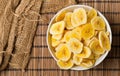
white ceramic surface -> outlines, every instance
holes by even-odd
[[[57,59],[54,54],[54,52],[50,44],[50,41],[48,37],[50,36],[49,30],[50,30],[51,25],[53,22],[56,16],[61,12],[65,10],[72,11],[77,8],[83,8],[87,10],[93,9],[92,8],[92,7],[85,5],[72,5],[70,6],[69,6],[65,8],[64,8],[57,13],[51,20],[48,27],[47,31],[47,35],[46,38],[49,51],[54,59],[57,61]],[[106,24],[107,31],[111,32],[110,33],[110,41],[112,44],[112,34],[110,26],[107,20],[103,15],[102,13],[101,13],[97,10],[99,16],[101,16],[104,20]],[[94,66],[92,67],[91,68],[95,67],[96,66],[102,62],[108,54],[109,52],[110,51],[106,51],[99,59],[96,60],[98,61],[96,61]],[[72,70],[84,70],[91,69],[89,68],[84,68],[79,66],[75,66],[70,69]]]

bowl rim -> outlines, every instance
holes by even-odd
[[[93,7],[86,5],[71,5],[69,6],[68,6],[64,8],[63,8],[56,13],[52,18],[49,23],[47,30],[46,34],[47,33],[46,39],[48,48],[48,49],[50,53],[56,62],[57,60],[57,58],[53,55],[52,50],[50,47],[49,43],[48,39],[49,41],[48,37],[49,33],[49,28],[50,30],[51,25],[53,22],[56,16],[60,13],[65,10],[71,9],[75,10],[73,9],[79,8],[83,8],[92,9]],[[101,57],[97,59],[94,65],[95,66],[93,66],[89,68],[84,68],[79,66],[75,66],[70,69],[73,70],[87,70],[93,68],[103,62],[103,61],[107,56],[109,52],[110,51],[106,51]],[[97,12],[100,17],[102,17],[105,22],[107,31],[111,32],[110,33],[110,37],[109,35],[111,45],[112,43],[112,34],[110,25],[108,21],[104,15],[99,11],[96,9]],[[94,9],[95,9],[95,8],[94,7]]]

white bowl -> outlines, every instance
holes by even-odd
[[[51,25],[53,22],[56,16],[61,12],[65,10],[72,11],[77,8],[83,8],[87,10],[93,9],[92,8],[92,7],[85,5],[71,5],[73,6],[69,6],[65,8],[64,8],[57,13],[51,20],[48,27],[47,32],[47,37],[46,38],[49,51],[54,59],[57,61],[57,59],[54,54],[54,51],[51,45],[50,44],[50,33],[49,32]],[[103,15],[102,13],[101,13],[97,10],[99,16],[101,16],[104,20],[106,24],[107,31],[110,32],[110,37],[109,35],[110,39],[110,43],[112,43],[112,34],[110,26],[107,20]],[[107,51],[102,55],[101,56],[101,57],[97,59],[93,67],[90,67],[92,68],[96,66],[102,62],[108,54],[109,51]],[[72,70],[84,70],[91,69],[89,68],[84,68],[79,66],[75,66],[70,69]]]

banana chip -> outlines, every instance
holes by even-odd
[[[89,47],[84,46],[84,47],[81,53],[77,55],[82,58],[86,58],[90,57],[91,53],[91,51]]]
[[[82,31],[81,29],[81,34],[82,38],[86,40],[87,39],[89,39],[93,37],[95,32],[94,28],[92,27],[91,23],[88,23],[84,25]]]
[[[50,29],[50,34],[62,34],[64,31],[65,26],[65,22],[63,21],[59,21],[61,22],[57,22],[53,24],[52,25]]]
[[[64,19],[65,15],[67,12],[68,11],[64,11],[60,12],[56,17],[55,20],[56,22],[61,21]]]
[[[73,29],[74,27],[72,25],[71,20],[72,12],[67,12],[69,13],[66,13],[64,20],[66,23],[66,28],[69,29]]]
[[[100,44],[105,50],[109,51],[111,48],[111,46],[109,38],[105,32],[103,31],[102,30],[99,34],[99,40]]]
[[[60,41],[59,41],[55,39],[53,37],[51,41],[53,42],[51,42],[53,47],[56,47],[59,43],[60,45]]]
[[[87,16],[86,12],[84,8],[78,8],[74,10],[72,15],[71,18],[72,25],[75,27],[79,26],[83,24],[87,23]]]
[[[92,40],[90,44],[90,49],[91,47],[92,52],[98,55],[103,54],[105,51],[101,46],[98,39],[96,38]]]
[[[88,10],[87,19],[88,17],[87,21],[90,22],[93,18],[97,16],[97,11],[95,9],[91,9],[89,12]]]
[[[94,17],[91,21],[91,23],[94,29],[97,30],[104,30],[105,28],[105,23],[103,19],[101,17],[98,16]]]
[[[80,65],[83,59],[83,58],[80,57],[76,54],[75,53],[73,57],[73,61],[76,65]]]
[[[75,38],[71,38],[67,44],[70,51],[74,53],[81,53],[83,48],[83,44],[81,42]]]
[[[73,64],[72,60],[66,61],[59,60],[58,59],[57,64],[61,69],[68,69],[72,68],[74,64]]]
[[[60,60],[65,61],[69,60],[71,56],[71,50],[70,52],[66,44],[60,44],[59,46],[55,48],[56,52],[55,53],[56,57]]]
[[[60,40],[61,39],[63,34],[54,34],[56,35],[52,35],[52,39],[53,38],[57,40]]]
[[[84,68],[89,68],[93,66],[95,61],[91,59],[85,59],[81,62],[80,66]]]

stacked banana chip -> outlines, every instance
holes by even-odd
[[[112,48],[111,47],[109,36],[109,32],[106,30],[106,26],[104,21],[101,17],[97,15],[97,11],[94,9],[90,9],[92,10],[87,11],[83,8],[78,8],[71,11],[63,11],[58,14],[55,19],[53,24],[52,24],[50,28],[51,40],[51,45],[55,50],[55,55],[57,59],[57,65],[62,69],[69,69],[73,67],[74,66],[80,66],[84,68],[89,68],[93,66],[98,58],[103,54],[106,52],[104,51],[108,51]]]

